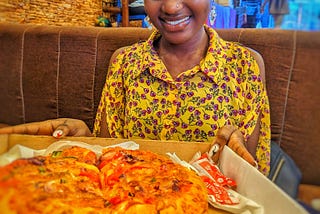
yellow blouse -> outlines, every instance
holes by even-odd
[[[133,139],[140,138],[159,140],[204,141],[212,141],[218,129],[228,123],[238,127],[246,138],[253,132],[259,113],[262,114],[260,136],[257,152],[257,161],[261,172],[267,175],[269,171],[270,153],[270,124],[269,105],[266,90],[261,79],[257,63],[250,54],[249,50],[237,43],[225,41],[219,37],[213,29],[205,26],[207,33],[210,38],[209,47],[205,58],[195,67],[182,73],[174,80],[170,75],[155,49],[152,43],[160,37],[159,32],[154,32],[147,41],[134,44],[121,52],[110,65],[105,86],[104,87],[94,126],[94,134],[99,136],[101,124],[101,112],[105,109],[107,117],[107,127],[112,137]]]

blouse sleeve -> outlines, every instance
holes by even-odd
[[[252,133],[256,125],[259,115],[261,114],[259,139],[257,147],[257,153],[256,153],[258,164],[259,170],[266,174],[267,174],[269,170],[270,154],[270,143],[271,137],[270,120],[270,116],[269,103],[266,88],[261,78],[259,67],[257,63],[252,56],[248,55],[248,60],[246,61],[245,70],[247,70],[246,77],[246,81],[244,81],[245,92],[243,95],[245,101],[243,106],[244,112],[242,121],[243,126],[240,127],[240,129],[244,135],[247,140]]]
[[[122,67],[123,57],[123,53],[120,53],[110,65],[108,71],[105,84],[102,93],[100,103],[98,107],[94,128],[94,135],[96,136],[100,134],[101,128],[101,117],[103,110],[106,114],[106,120],[109,133],[111,137],[116,138],[123,138],[124,114],[124,99],[125,95],[124,86],[122,79],[123,72]]]

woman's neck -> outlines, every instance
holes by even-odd
[[[160,57],[174,80],[183,72],[190,69],[199,64],[201,60],[205,57],[208,48],[209,40],[208,35],[204,29],[200,32],[198,36],[193,37],[193,39],[183,44],[174,44],[167,42],[162,36],[159,42],[157,49]]]

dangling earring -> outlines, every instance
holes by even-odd
[[[216,19],[217,14],[216,13],[216,7],[213,5],[212,4],[211,10],[209,16],[209,20],[210,26],[213,26]]]
[[[147,15],[144,19],[143,21],[145,26],[149,29],[152,30],[154,27],[151,22],[149,16]]]

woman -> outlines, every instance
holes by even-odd
[[[204,25],[210,9],[210,0],[145,0],[145,10],[156,30],[146,42],[141,42],[117,51],[112,57],[94,128],[94,135],[103,137],[140,138],[168,140],[201,141],[212,141],[222,127],[231,125],[241,131],[244,137],[247,149],[257,162],[259,170],[267,175],[269,171],[270,153],[270,124],[268,100],[263,79],[263,62],[259,54],[238,44],[222,40],[214,30]],[[59,119],[23,125],[0,129],[0,133],[10,132],[25,133],[52,134],[56,137],[68,135],[83,135],[90,136],[91,132],[82,121],[71,119]],[[50,130],[43,132],[45,126]]]

